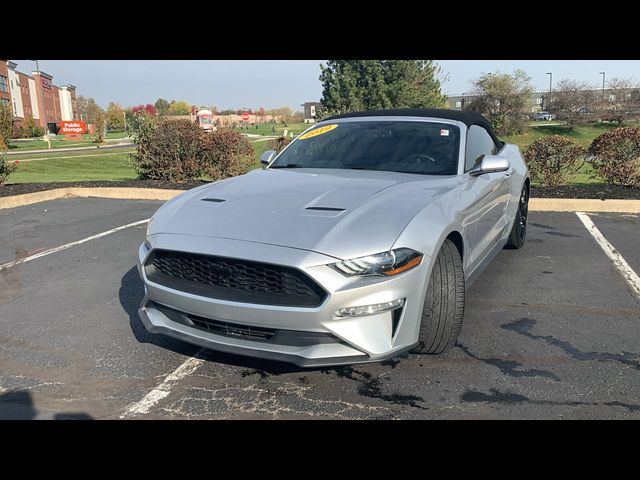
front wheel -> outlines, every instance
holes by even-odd
[[[464,314],[465,292],[465,283],[462,260],[457,248],[454,243],[446,239],[435,261],[427,289],[420,326],[418,344],[412,349],[412,353],[433,354],[440,354],[455,345],[461,329]]]
[[[529,194],[528,187],[524,185],[520,198],[518,207],[511,232],[510,233],[506,247],[510,249],[519,249],[525,244],[527,229],[528,208]]]

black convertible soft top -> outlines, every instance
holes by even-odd
[[[376,116],[384,117],[385,116],[402,116],[429,117],[446,119],[460,121],[468,126],[475,125],[481,125],[488,131],[498,145],[502,147],[503,143],[497,137],[489,121],[479,113],[473,112],[443,109],[409,108],[399,109],[375,110],[354,112],[336,115],[324,119],[321,121],[333,120],[337,119]]]

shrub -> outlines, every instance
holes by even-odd
[[[21,136],[28,138],[33,138],[42,137],[44,134],[44,130],[38,125],[33,117],[30,116],[26,118],[24,126],[22,127]]]
[[[623,127],[611,130],[602,134],[594,139],[589,149],[589,159],[594,168],[602,178],[612,185],[640,187],[640,128],[634,127]]]
[[[0,185],[2,185],[7,178],[11,175],[16,168],[16,164],[12,162],[11,163],[6,161],[6,157],[3,153],[0,157]],[[7,147],[2,144],[2,140],[0,140],[0,150],[1,150]]]
[[[541,138],[535,141],[524,150],[523,154],[531,173],[533,181],[543,186],[549,186],[553,187],[566,184],[568,180],[583,164],[584,149],[579,145],[573,141],[565,137],[557,135]]]
[[[274,139],[269,140],[267,146],[267,150],[275,150],[278,154],[286,146],[291,142],[291,138],[281,136]]]
[[[132,137],[138,145],[137,151],[131,154],[131,158],[140,178],[182,182],[200,177],[204,170],[205,149],[203,143],[203,134],[199,127],[187,120],[162,121],[156,125],[141,119],[142,128]]]
[[[13,136],[13,116],[12,109],[8,105],[4,105],[0,104],[0,145],[3,145],[8,148],[10,141]]]
[[[203,173],[213,180],[217,180],[246,173],[253,160],[254,149],[245,136],[236,131],[229,129],[219,129],[217,131],[203,135],[204,160],[203,165]]]

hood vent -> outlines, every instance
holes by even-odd
[[[344,208],[326,207],[307,207],[306,210],[321,211],[340,212],[345,210]]]
[[[203,198],[202,201],[205,201],[215,203],[221,203],[226,201],[225,199],[211,198]]]

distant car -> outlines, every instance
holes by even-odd
[[[528,169],[517,146],[500,141],[485,118],[476,113],[449,110],[405,109],[354,113],[330,117],[306,130],[279,153],[267,150],[261,160],[266,168],[192,189],[165,203],[150,219],[146,241],[139,248],[138,268],[147,292],[138,313],[148,331],[164,334],[207,348],[255,357],[288,361],[304,367],[379,361],[410,351],[426,354],[440,354],[455,344],[462,325],[466,290],[504,247],[519,248],[525,243],[530,182]]]
[[[539,111],[541,112],[536,112],[532,115],[532,119],[536,121],[550,121],[555,119],[556,117],[555,115],[545,111]]]

